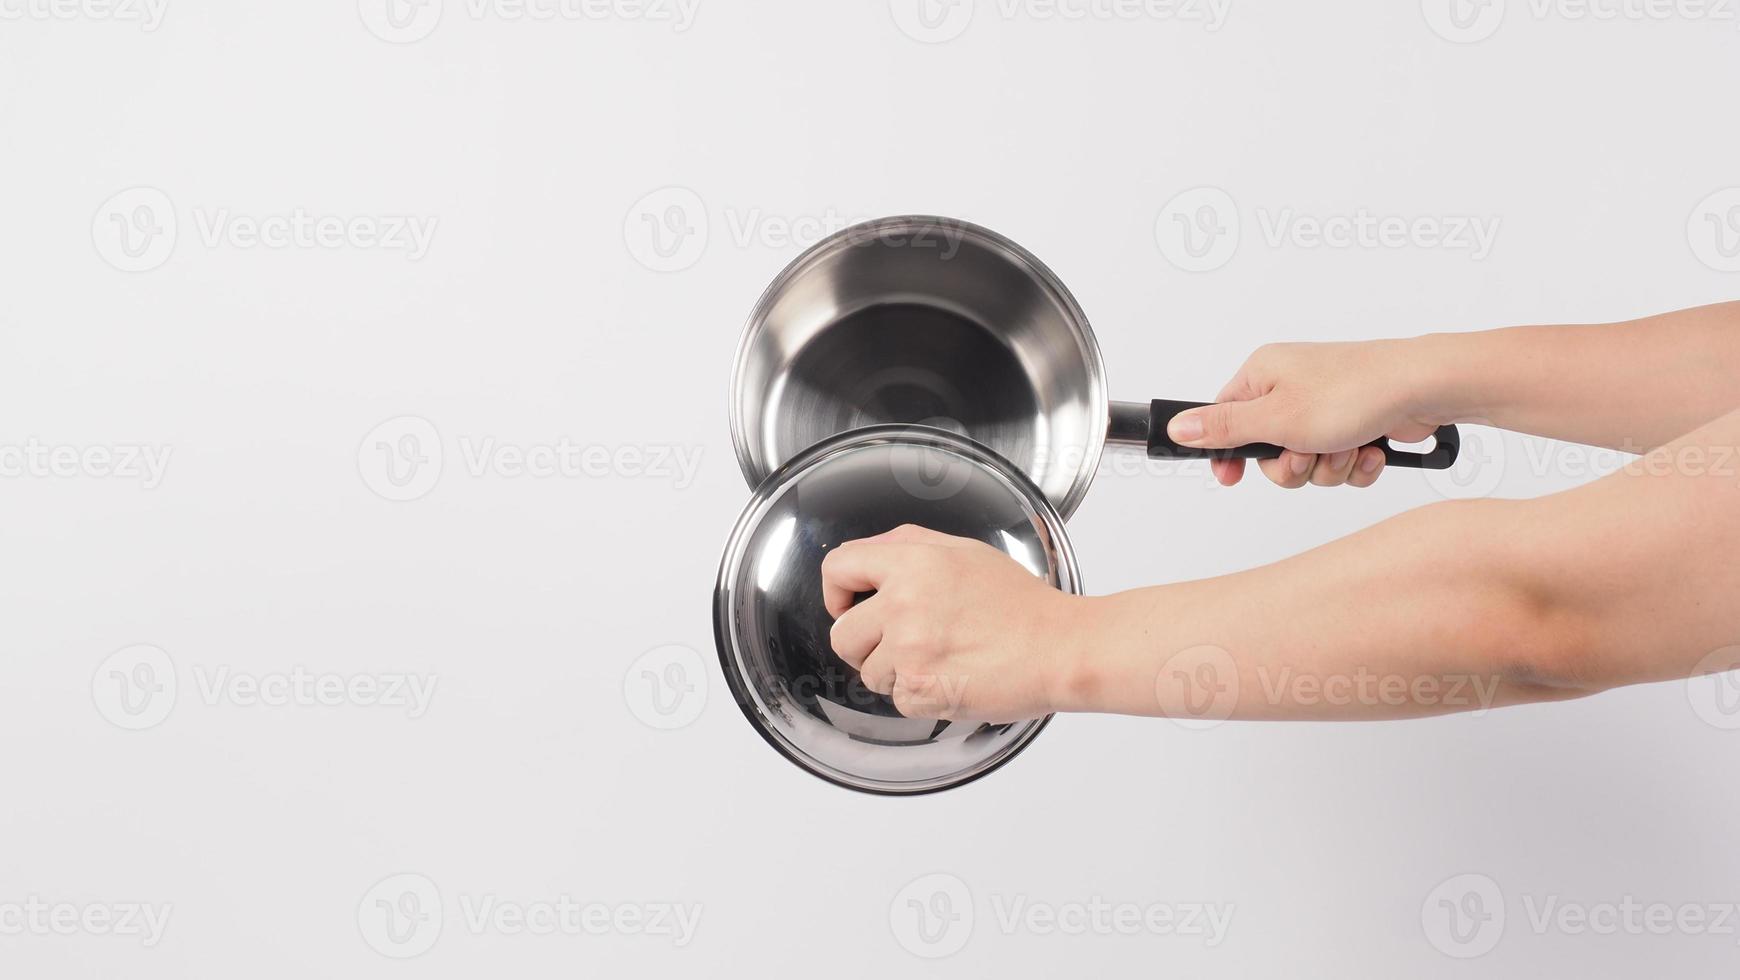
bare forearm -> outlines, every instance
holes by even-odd
[[[1058,697],[1064,709],[1208,717],[1329,719],[1405,717],[1569,697],[1628,683],[1685,676],[1701,657],[1740,638],[1740,461],[1740,411],[1658,449],[1631,468],[1576,490],[1531,501],[1459,501],[1425,507],[1280,563],[1224,577],[1139,590],[1082,602],[1082,642]]]
[[[1517,327],[1466,334],[1434,334],[1411,341],[1425,376],[1421,387],[1447,421],[1478,421],[1516,431],[1635,452],[1652,449],[1740,406],[1740,301],[1689,309],[1613,324]]]
[[[1540,628],[1527,582],[1513,571],[1528,544],[1526,503],[1472,500],[1425,507],[1285,561],[1220,578],[1147,588],[1096,599],[1068,708],[1173,717],[1298,718],[1386,718],[1432,714],[1575,694],[1531,673],[1529,665],[1550,661],[1551,632]]]

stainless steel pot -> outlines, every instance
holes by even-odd
[[[740,466],[751,487],[760,484],[776,467],[827,436],[878,423],[924,423],[966,434],[1022,469],[1067,519],[1086,494],[1106,443],[1142,446],[1152,458],[1276,457],[1281,447],[1261,443],[1212,452],[1178,446],[1165,437],[1166,424],[1175,413],[1203,403],[1183,401],[1113,402],[1108,397],[1102,356],[1084,313],[1056,275],[1028,251],[993,231],[956,219],[902,215],[851,226],[818,243],[789,264],[760,297],[745,327],[733,370],[730,423]],[[1376,439],[1392,467],[1449,468],[1460,444],[1454,426],[1444,426],[1429,453],[1404,452]]]
[[[1062,591],[1079,593],[1080,577],[1061,517],[1034,483],[1010,463],[967,438],[930,427],[883,425],[832,436],[800,453],[761,483],[732,532],[720,566],[714,599],[715,638],[727,682],[745,715],[770,745],[799,766],[835,784],[870,793],[906,796],[949,788],[978,778],[1007,762],[1043,728],[1048,718],[995,723],[903,718],[889,698],[865,688],[857,672],[835,654],[828,637],[833,622],[823,604],[820,567],[827,552],[841,543],[912,523],[987,542]]]

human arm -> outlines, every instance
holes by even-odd
[[[907,713],[929,716],[1005,719],[1061,710],[1204,717],[1205,703],[1214,717],[1339,719],[1404,717],[1577,696],[1627,684],[1686,676],[1702,657],[1740,638],[1740,412],[1736,410],[1656,449],[1624,469],[1583,487],[1537,499],[1453,501],[1423,507],[1281,562],[1222,577],[1149,587],[1104,597],[1067,596],[1049,587],[988,546],[913,528],[837,548],[822,567],[836,651]],[[1342,682],[1351,697],[1308,696],[1300,678]],[[1407,692],[1398,698],[1357,694],[1365,677]],[[874,589],[878,595],[853,608],[850,594]],[[1461,700],[1451,699],[1449,686],[1461,682]]]
[[[1423,440],[1436,426],[1465,421],[1641,454],[1740,406],[1740,302],[1729,302],[1610,324],[1513,327],[1472,333],[1432,334],[1410,339],[1270,345],[1255,351],[1220,393],[1215,406],[1176,417],[1169,432],[1179,443],[1214,448],[1261,441],[1283,445],[1289,450],[1282,458],[1261,463],[1264,473],[1281,486],[1371,484],[1381,472],[1381,453],[1374,449],[1352,450],[1384,434],[1405,442]],[[1216,461],[1215,472],[1223,483],[1236,483],[1244,471],[1243,460]]]

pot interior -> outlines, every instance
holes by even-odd
[[[793,262],[764,296],[746,329],[734,377],[732,420],[740,461],[751,485],[803,450],[830,436],[874,423],[923,424],[962,434],[996,451],[1024,472],[1067,517],[1085,492],[1105,437],[1106,405],[1101,358],[1082,313],[1053,274],[1023,249],[987,230],[948,218],[891,218],[845,229]]]

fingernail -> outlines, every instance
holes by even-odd
[[[1383,460],[1383,456],[1375,454],[1367,454],[1362,460],[1360,464],[1360,468],[1363,472],[1368,473],[1375,472]]]
[[[1304,475],[1310,468],[1314,459],[1313,455],[1295,453],[1292,458],[1290,469],[1295,476]]]
[[[1201,439],[1204,431],[1202,419],[1194,412],[1175,415],[1168,424],[1168,434],[1173,441],[1182,444],[1189,444]]]
[[[1332,454],[1328,459],[1328,466],[1332,471],[1339,470],[1349,464],[1351,452],[1347,451],[1343,451]]]

